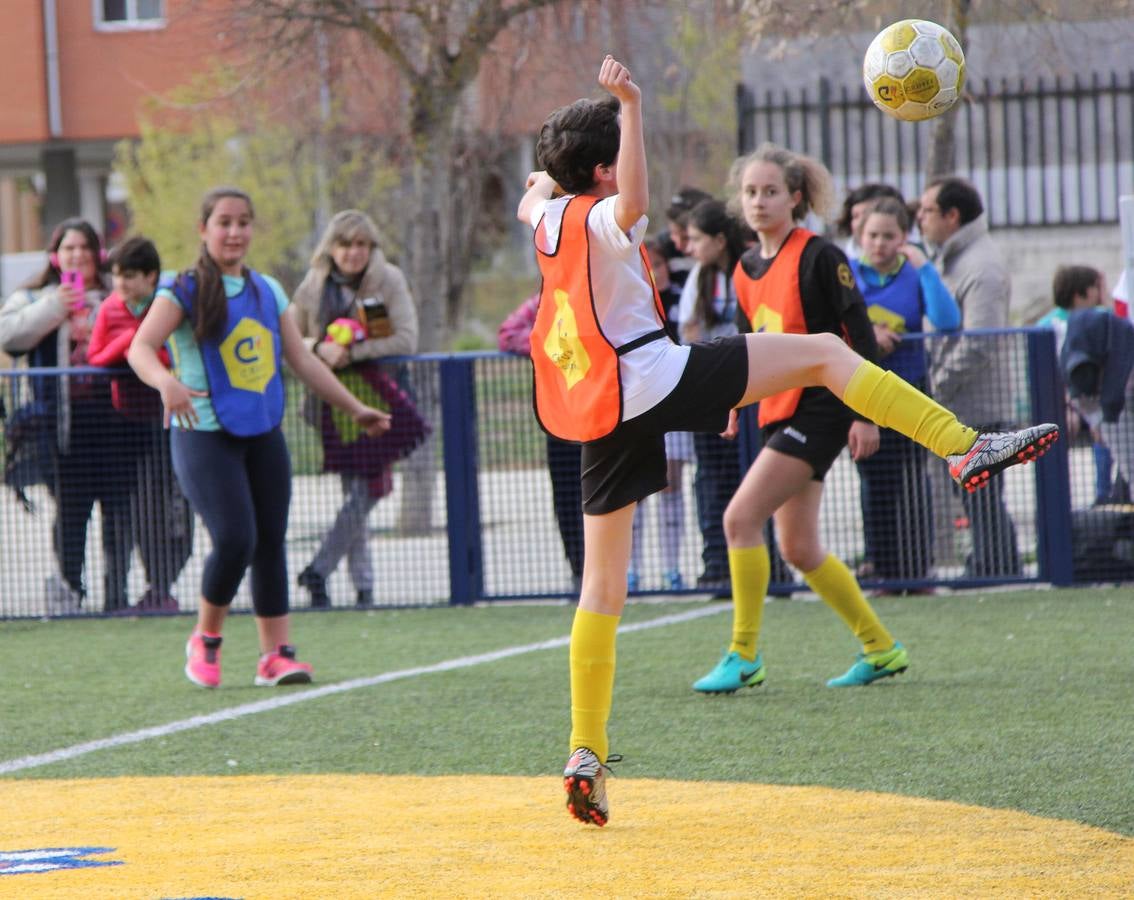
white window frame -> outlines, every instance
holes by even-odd
[[[138,0],[125,0],[127,18],[120,21],[104,21],[103,16],[103,0],[91,0],[92,6],[92,18],[96,32],[114,32],[163,29],[167,26],[167,20],[164,15],[160,18],[146,19],[137,19],[137,12]],[[163,0],[162,12],[166,12],[169,0]]]

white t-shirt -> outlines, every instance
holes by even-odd
[[[628,234],[619,228],[614,216],[615,196],[597,201],[588,217],[591,283],[597,317],[607,339],[616,348],[661,327],[650,282],[645,278],[639,249],[648,225],[648,217],[641,217]],[[675,388],[683,373],[689,354],[688,346],[679,346],[666,339],[654,340],[618,358],[623,392],[623,418],[631,419],[653,408]],[[569,196],[537,204],[533,207],[531,224],[534,229],[546,214],[545,230],[551,252],[555,249],[564,210]]]
[[[707,326],[697,318],[696,308],[699,276],[701,268],[700,263],[695,263],[683,287],[680,299],[678,316],[679,320],[679,333],[683,335],[685,326],[695,323],[698,327],[701,341],[706,341],[738,334],[739,330],[736,324],[737,299],[733,282],[718,271],[715,288],[714,307],[718,320],[715,324]]]

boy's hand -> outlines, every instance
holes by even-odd
[[[628,69],[608,54],[601,65],[598,80],[600,85],[618,99],[623,104],[641,101],[641,90],[632,80]]]
[[[528,176],[525,185],[525,190],[537,189],[538,193],[550,199],[554,195],[561,192],[558,185],[545,170],[531,172]]]

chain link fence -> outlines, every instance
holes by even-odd
[[[0,618],[193,611],[209,539],[177,489],[155,394],[126,373],[92,369],[0,370],[6,486],[0,493]],[[365,546],[375,567],[374,605],[381,607],[436,605],[537,597],[575,598],[582,559],[577,447],[547,440],[531,413],[531,366],[525,359],[493,353],[418,356],[395,363],[391,371],[431,427],[431,435],[411,456],[393,465],[387,491],[368,515]],[[1134,507],[1122,502],[1123,480],[1104,476],[1088,436],[1059,442],[1041,465],[1010,468],[991,489],[969,498],[953,488],[943,463],[896,438],[876,472],[865,471],[844,452],[827,477],[821,519],[826,548],[855,567],[867,589],[901,591],[977,584],[1125,580],[1134,578]],[[682,466],[678,501],[649,497],[639,518],[634,588],[641,593],[727,594],[727,583],[706,585],[707,554],[698,509],[697,462]],[[960,336],[995,348],[1000,366],[972,374],[967,390],[996,397],[1009,426],[1051,420],[1065,424],[1065,407],[1051,332],[1023,329]],[[293,486],[287,542],[293,609],[309,606],[309,597],[294,579],[309,564],[345,500],[339,475],[324,471],[320,435],[304,418],[304,391],[290,380],[284,427],[292,458]],[[326,580],[332,608],[355,608],[355,588],[344,562]],[[742,474],[760,446],[751,410],[735,448]],[[799,575],[777,559],[771,590],[781,594],[803,589]],[[250,608],[247,583],[239,591],[233,608]],[[926,336],[930,355],[941,336]]]

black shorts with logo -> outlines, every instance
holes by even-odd
[[[822,481],[847,443],[849,429],[855,418],[851,410],[826,388],[806,388],[792,417],[766,426],[762,432],[764,446],[808,463],[814,471],[813,480]]]
[[[665,488],[667,480],[664,434],[671,431],[695,431],[719,433],[727,427],[729,411],[739,403],[747,387],[748,373],[747,341],[743,334],[690,345],[690,354],[684,371],[674,390],[649,411],[619,424],[610,435],[582,445],[581,474],[584,512],[595,516],[613,512]]]

